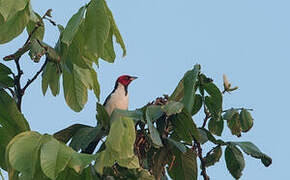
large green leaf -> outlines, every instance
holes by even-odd
[[[224,125],[224,121],[222,120],[217,120],[216,118],[212,118],[209,120],[208,127],[209,131],[214,134],[218,136],[222,136],[221,135],[223,131]]]
[[[252,128],[253,124],[253,119],[251,115],[247,110],[243,109],[242,109],[240,113],[240,117],[239,117],[242,130],[242,132],[247,132]]]
[[[196,84],[199,72],[200,72],[200,67],[197,63],[194,67],[194,69],[189,71],[185,73],[183,81],[184,87],[184,96],[182,100],[182,102],[189,113],[190,111],[191,113],[194,103],[196,87]]]
[[[40,22],[40,25],[34,33],[32,34],[31,39],[35,39],[36,38],[42,41],[44,36],[44,33],[45,29],[43,21],[40,15],[32,10],[30,10],[30,19],[26,27],[26,30],[29,36],[37,25],[38,27],[37,23]]]
[[[205,99],[205,103],[213,117],[214,117],[218,120],[219,120],[222,112],[222,95],[220,91],[214,83],[210,82],[211,83],[206,83],[202,84],[202,86],[204,89],[210,96],[206,96]]]
[[[17,106],[15,102],[4,90],[0,90],[0,167],[4,169],[8,168],[7,167],[5,161],[5,149],[10,140],[15,136],[21,132],[29,130],[30,128],[28,123],[24,117],[18,110]]]
[[[206,133],[207,139],[208,140],[217,145],[226,145],[226,144],[223,140],[219,139],[216,139],[211,133],[211,132],[204,128],[199,128],[199,131],[203,131],[202,135],[203,134]]]
[[[73,148],[75,151],[84,150],[88,147],[89,144],[93,141],[100,130],[99,128],[87,127],[83,128],[82,128],[77,131],[72,138],[72,141],[71,141],[69,146]]]
[[[50,87],[53,96],[54,96],[58,95],[60,90],[60,85],[59,81],[60,77],[60,72],[58,68],[56,63],[51,62],[47,62],[47,63],[43,71],[42,76],[42,89],[43,95],[45,95],[48,87]]]
[[[268,156],[260,151],[258,147],[252,143],[250,142],[229,142],[236,145],[237,145],[247,154],[255,158],[260,159],[261,159],[261,162],[267,167],[271,165],[272,161],[272,159]]]
[[[58,140],[64,143],[67,143],[79,129],[89,127],[91,127],[86,125],[80,124],[75,124],[73,125],[72,125],[55,133],[53,136]]]
[[[77,13],[72,16],[63,32],[61,39],[62,42],[69,46],[74,38],[78,30],[83,19],[86,8],[84,5],[83,7],[81,7]]]
[[[22,11],[27,5],[29,2],[29,0],[1,0],[0,3],[0,14],[4,17],[4,21],[7,21],[8,19],[13,17],[18,11]]]
[[[41,140],[41,136],[39,133],[31,131],[27,131],[19,135],[14,138],[16,140],[9,142],[12,144],[11,145],[6,146],[10,148],[7,149],[8,156],[8,160],[12,168],[13,168],[32,179],[34,175],[36,172],[36,166],[38,159],[39,153],[38,153],[40,145]]]
[[[173,101],[168,101],[165,105],[160,108],[165,112],[167,116],[170,116],[174,114],[180,113],[184,107],[184,105],[182,103]]]
[[[85,50],[99,57],[100,57],[104,50],[104,45],[108,37],[110,28],[110,23],[106,10],[104,0],[91,0],[91,1],[87,9],[84,25],[85,40],[86,42],[85,46]]]
[[[200,94],[196,94],[195,96],[194,103],[191,113],[192,116],[196,114],[201,109],[202,105],[202,96]]]
[[[97,78],[97,74],[95,70],[91,68],[90,70],[91,74],[91,77],[93,81],[92,84],[92,88],[94,92],[94,93],[98,100],[100,100],[100,86]]]
[[[123,40],[120,32],[117,26],[112,13],[107,4],[105,0],[104,3],[107,15],[108,15],[110,23],[110,31],[112,31],[114,36],[115,36],[116,40],[117,43],[120,44],[121,47],[123,51],[123,57],[126,56],[126,49],[125,44]],[[106,43],[105,44],[105,51],[107,51],[111,52],[110,55],[111,53],[112,55],[112,50],[110,50],[111,46],[111,40],[110,35],[111,37],[110,33]],[[109,43],[108,41],[109,39]]]
[[[29,7],[27,4],[26,8],[25,8],[18,12],[2,24],[0,26],[0,44],[2,44],[6,43],[10,41],[16,37],[23,32],[24,29],[29,21]],[[2,6],[3,1],[1,1],[1,3],[0,7],[4,8],[4,6]],[[17,1],[15,0],[4,0],[7,1]],[[19,0],[17,0],[18,3]],[[8,4],[10,4],[9,2]]]
[[[170,118],[172,123],[174,127],[174,130],[180,138],[188,144],[191,145],[194,137],[195,139],[195,140],[199,141],[199,133],[197,127],[192,118],[190,114],[184,109],[181,113],[174,115]]]
[[[195,152],[191,149],[187,149],[186,153],[183,153],[175,149],[174,150],[173,152],[175,156],[175,159],[172,167],[167,169],[169,174],[172,179],[185,180],[197,180],[198,172],[197,168],[197,164]]]
[[[180,142],[176,141],[171,138],[167,138],[168,142],[174,146],[178,149],[183,153],[187,152],[185,151],[187,150],[185,145]]]
[[[152,168],[153,174],[156,180],[160,180],[162,176],[163,171],[164,173],[164,168],[167,163],[168,163],[169,157],[169,152],[167,148],[165,147],[163,147],[159,149],[158,150],[154,156],[153,157],[153,162],[155,162],[151,165],[153,166]]]
[[[50,178],[52,179],[56,179],[56,178],[60,172],[64,170],[71,159],[72,154],[73,150],[72,152],[70,149],[53,138],[50,138],[52,139],[48,142],[42,145],[41,150],[40,156],[41,168],[45,175]]]
[[[106,140],[106,146],[105,150],[97,154],[97,158],[95,166],[96,171],[101,174],[103,173],[103,168],[111,166],[116,162],[120,165],[129,169],[134,168],[140,168],[137,156],[135,156],[134,151],[134,145],[136,136],[134,124],[132,119],[127,117],[116,117],[112,122],[109,134]]]
[[[237,147],[230,145],[228,145],[225,150],[225,159],[227,168],[231,174],[234,178],[238,179],[241,177],[243,169],[244,169],[245,165],[245,163],[244,158],[242,153]]]
[[[153,114],[152,112],[155,106],[148,106],[146,112],[146,119],[148,127],[150,134],[150,136],[154,146],[158,148],[163,146],[159,133],[155,127],[153,123],[154,119],[152,114]]]
[[[67,68],[64,68],[63,73],[63,84],[65,100],[70,108],[75,111],[78,112],[82,110],[87,101],[88,96],[87,89],[86,79],[90,77],[90,72],[88,69],[84,69],[74,64],[72,64],[72,71],[67,70]]]

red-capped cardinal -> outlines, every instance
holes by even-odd
[[[106,99],[104,103],[105,108],[109,115],[110,116],[114,110],[115,109],[127,110],[128,108],[128,85],[134,80],[138,78],[136,77],[135,77],[127,75],[121,75],[116,81],[115,86],[113,90]]]
[[[110,117],[112,113],[115,109],[127,110],[128,108],[128,85],[134,80],[138,78],[136,77],[135,77],[127,75],[121,75],[116,81],[115,86],[112,92],[108,95],[106,99],[105,98],[104,106]],[[105,131],[101,129],[94,139],[82,153],[92,154],[94,151],[99,141],[104,137],[105,133]]]

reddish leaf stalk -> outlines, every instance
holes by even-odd
[[[199,142],[195,142],[196,145],[198,150],[198,156],[201,162],[201,168],[202,170],[201,175],[203,176],[204,180],[210,180],[209,176],[207,175],[205,161],[203,157],[202,156],[202,151],[201,144]]]

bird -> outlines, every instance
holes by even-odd
[[[107,97],[104,102],[104,104],[103,104],[109,116],[110,116],[115,109],[127,110],[128,108],[128,103],[129,99],[128,94],[128,87],[131,82],[136,79],[137,79],[137,77],[126,75],[122,75],[116,80],[114,89],[113,90]]]
[[[115,83],[115,85],[113,91],[108,95],[103,104],[103,105],[109,116],[111,116],[111,115],[115,109],[128,110],[129,96],[128,91],[128,87],[131,82],[136,79],[138,78],[134,76],[125,75],[121,75],[123,76],[118,77]],[[96,135],[95,139],[88,145],[86,149],[82,151],[82,153],[91,154],[93,153],[97,145],[101,139],[105,136],[107,130],[101,129]]]

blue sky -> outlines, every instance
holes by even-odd
[[[226,74],[233,85],[240,86],[239,90],[224,96],[224,108],[239,107],[253,108],[254,126],[251,131],[240,138],[232,137],[227,129],[223,133],[224,140],[241,141],[252,141],[262,150],[273,158],[273,163],[269,168],[265,168],[260,161],[245,155],[246,165],[241,180],[258,179],[272,180],[277,178],[286,179],[289,159],[288,131],[290,124],[288,119],[289,105],[289,94],[290,88],[289,81],[290,35],[289,10],[290,2],[286,0],[245,0],[241,1],[235,0],[184,0],[178,1],[166,0],[143,0],[135,1],[123,0],[121,1],[108,1],[109,6],[112,10],[127,47],[127,55],[124,59],[118,45],[118,55],[115,64],[110,64],[102,61],[98,70],[98,78],[101,85],[101,103],[112,90],[115,80],[119,75],[126,74],[134,75],[140,77],[129,88],[130,99],[129,108],[134,109],[142,106],[153,100],[158,96],[171,93],[184,73],[196,63],[201,64],[203,72],[214,80],[217,85],[222,89],[222,73]],[[84,110],[79,113],[73,112],[65,103],[62,92],[56,99],[49,93],[44,97],[41,92],[40,78],[27,91],[23,100],[23,113],[30,123],[33,130],[51,134],[67,126],[76,123],[95,125],[95,107],[96,99],[90,91],[89,100]],[[69,19],[86,1],[53,0],[47,1],[32,0],[33,8],[42,15],[49,8],[53,9],[53,18],[58,24],[66,25]],[[226,169],[223,156],[221,161],[207,170],[211,179],[220,179],[229,180],[233,179]],[[19,37],[8,44],[0,45],[0,58],[17,50],[28,36],[24,33]],[[24,77],[28,78],[38,69],[40,64],[35,64],[26,56],[22,61],[25,73]],[[58,30],[47,23],[44,41],[51,45],[55,43],[58,37]],[[193,119],[200,125],[202,115]]]

